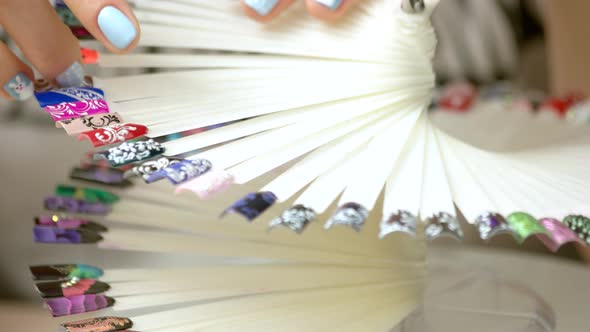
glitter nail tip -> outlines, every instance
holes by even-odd
[[[590,218],[580,215],[571,215],[564,218],[563,223],[570,229],[575,233],[576,233],[579,238],[589,244],[590,244]]]
[[[557,220],[552,218],[544,218],[539,220],[539,222],[551,235],[542,234],[538,234],[537,237],[549,250],[555,252],[562,246],[567,243],[572,242],[576,242],[581,244],[585,243],[578,236],[578,235],[564,224]]]
[[[223,215],[231,213],[236,213],[241,215],[247,219],[248,221],[252,221],[259,216],[274,204],[278,200],[275,194],[271,192],[259,192],[257,193],[252,193],[248,194],[241,199],[235,202],[234,204],[224,211]]]
[[[460,224],[457,218],[448,213],[444,212],[439,212],[430,217],[426,219],[426,224],[425,233],[427,241],[432,241],[436,239],[444,236],[448,236],[460,241],[463,239],[463,232],[461,228]]]
[[[346,203],[338,208],[336,212],[332,216],[326,223],[324,227],[325,229],[329,229],[336,225],[348,226],[358,232],[360,232],[362,227],[369,215],[369,211],[364,207],[357,203]]]
[[[106,283],[92,279],[79,279],[75,278],[70,280],[62,281],[40,282],[35,285],[43,298],[69,297],[92,294],[98,294],[103,293],[109,290],[110,286]]]
[[[81,264],[56,264],[54,265],[45,265],[31,266],[30,270],[34,280],[41,281],[52,281],[76,279],[97,279],[103,276],[103,270],[93,266]]]
[[[418,220],[411,212],[400,210],[390,215],[390,217],[381,221],[379,237],[382,239],[393,233],[405,233],[415,237],[417,228]]]
[[[475,224],[480,234],[480,238],[487,241],[496,236],[503,234],[509,234],[515,237],[517,237],[516,233],[512,229],[503,216],[497,213],[490,212],[486,212],[477,217]]]
[[[516,212],[509,215],[506,219],[508,223],[518,237],[520,243],[525,240],[529,237],[536,234],[544,234],[548,235],[547,230],[538,222],[536,218],[529,214],[521,212]]]
[[[66,332],[107,332],[124,331],[129,329],[133,327],[133,323],[130,319],[126,318],[114,317],[98,317],[74,322],[66,323],[61,325],[61,331]]]
[[[285,227],[299,234],[301,234],[309,223],[317,217],[315,211],[302,205],[296,205],[286,210],[278,217],[271,221],[269,225],[269,229],[281,226]]]
[[[210,171],[202,176],[182,184],[176,188],[176,194],[187,191],[192,192],[202,199],[208,199],[215,195],[228,190],[234,183],[234,178],[230,173],[223,171]]]
[[[104,309],[113,306],[115,302],[114,298],[102,295],[89,294],[87,295],[80,295],[76,296],[46,299],[45,303],[52,315],[57,317],[80,314]]]

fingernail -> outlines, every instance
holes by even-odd
[[[103,276],[104,271],[96,267],[82,264],[64,264],[62,265],[47,265],[31,266],[30,270],[33,276],[34,280],[67,280],[75,278],[80,279],[97,279]]]
[[[12,97],[17,100],[25,100],[31,97],[34,93],[34,85],[32,81],[23,73],[19,73],[8,82],[4,86],[4,90]]]
[[[278,2],[278,0],[245,0],[245,4],[257,12],[259,15],[264,16],[268,15],[274,8]]]
[[[112,6],[107,6],[101,10],[98,16],[98,24],[100,29],[109,42],[118,49],[126,49],[135,39],[137,35],[137,30],[131,21],[118,9]]]
[[[80,187],[68,185],[56,185],[55,192],[56,196],[76,198],[77,199],[84,200],[90,203],[98,203],[111,204],[115,203],[119,201],[119,197],[111,192],[105,190],[94,188]]]
[[[229,189],[234,182],[234,179],[232,175],[224,171],[211,171],[202,176],[178,186],[176,190],[176,194],[186,191],[194,192],[200,199],[208,199],[215,195],[225,191],[225,190]]]
[[[33,229],[33,239],[35,243],[60,244],[88,244],[97,243],[103,240],[103,237],[96,232],[82,229],[65,229],[43,226],[35,226]]]
[[[90,203],[86,201],[68,197],[50,196],[45,199],[45,208],[50,211],[73,213],[87,214],[104,215],[108,214],[111,210],[111,206],[101,203]]]
[[[340,5],[342,1],[343,0],[314,0],[318,3],[330,9],[331,10],[336,10]]]
[[[63,88],[81,87],[85,85],[85,74],[83,68],[79,62],[75,62],[62,73],[56,77],[56,82]]]
[[[42,215],[35,218],[35,224],[40,226],[53,227],[63,229],[80,229],[98,233],[109,231],[106,227],[98,223],[91,221],[75,217],[71,217],[64,215],[56,215]]]

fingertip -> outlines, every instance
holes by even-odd
[[[294,0],[241,0],[240,2],[246,15],[251,18],[257,21],[264,23],[271,21],[278,16],[288,7],[292,4]]]
[[[130,9],[125,6],[125,8],[121,8],[111,5],[103,7],[98,13],[96,20],[99,29],[106,41],[105,46],[114,53],[125,53],[130,51],[136,47],[138,43],[140,35],[140,30],[139,25],[134,15]]]

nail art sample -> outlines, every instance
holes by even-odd
[[[481,239],[485,240],[489,240],[494,237],[501,234],[509,234],[513,236],[517,237],[516,233],[515,233],[502,215],[495,213],[487,212],[477,217],[475,221],[476,226],[479,232]]]
[[[540,241],[544,243],[547,248],[552,251],[555,252],[563,245],[570,242],[576,242],[582,244],[586,243],[580,239],[577,234],[570,229],[564,224],[557,220],[552,218],[544,218],[539,220],[539,222],[551,235],[542,234],[538,234],[537,237]]]
[[[98,294],[103,293],[109,290],[110,286],[106,283],[91,279],[73,279],[69,280],[61,281],[41,282],[36,284],[36,287],[43,298],[70,297],[91,294]]]
[[[144,136],[148,133],[148,128],[142,125],[134,124],[121,124],[119,125],[113,125],[109,127],[105,127],[82,133],[78,137],[79,140],[90,140],[94,147],[99,147],[127,141]]]
[[[222,216],[226,214],[232,213],[236,213],[241,215],[250,221],[255,219],[274,204],[277,200],[276,195],[271,192],[259,192],[257,193],[252,193],[248,194],[241,199],[237,201],[223,212]]]
[[[113,317],[97,317],[99,318],[94,318],[75,322],[67,323],[61,325],[63,331],[68,332],[107,332],[122,331],[127,330],[133,327],[133,324],[131,320],[127,318]]]
[[[90,203],[98,203],[111,204],[115,203],[120,200],[118,196],[110,192],[101,189],[93,188],[89,188],[79,187],[67,185],[57,185],[55,191],[55,195],[63,197],[70,197],[86,201]]]
[[[132,183],[123,177],[124,172],[120,170],[112,168],[106,168],[98,166],[88,166],[86,167],[76,167],[71,170],[70,175],[71,179],[91,182],[120,187],[132,185],[130,184]]]
[[[116,301],[112,298],[107,296],[101,295],[87,294],[89,295],[81,295],[69,297],[51,298],[45,300],[45,303],[53,317],[57,317],[80,314],[104,309],[113,306]]]
[[[563,223],[568,227],[574,232],[576,233],[578,237],[590,245],[590,218],[580,215],[571,215],[564,218]]]
[[[35,226],[33,229],[33,239],[35,243],[60,244],[88,244],[100,242],[103,238],[96,232],[83,229],[65,229],[43,226]]]
[[[56,127],[64,129],[69,136],[74,135],[98,129],[112,126],[117,125],[124,123],[123,119],[120,114],[116,113],[105,113],[96,115],[88,116],[84,116],[77,118],[69,119],[56,122]]]
[[[127,142],[123,143],[118,146],[111,148],[104,152],[101,152],[94,155],[94,160],[107,160],[112,167],[117,167],[136,162],[152,158],[162,154],[165,152],[165,148],[160,144],[151,139],[146,141],[132,142]]]
[[[102,114],[109,113],[110,110],[106,101],[101,99],[95,99],[93,100],[89,100],[73,102],[66,102],[55,105],[49,105],[43,108],[53,119],[55,122],[79,118],[82,117]]]
[[[47,106],[52,106],[64,103],[72,103],[91,100],[104,100],[105,96],[104,91],[100,89],[91,87],[79,87],[75,88],[61,88],[48,91],[35,92],[36,99],[39,103],[40,107],[44,108]]]
[[[66,5],[62,4],[56,4],[55,6],[55,10],[63,23],[68,26],[80,27],[83,26],[82,24],[73,13]]]
[[[425,5],[424,0],[402,0],[402,9],[407,13],[411,14],[420,13],[424,11],[425,9]]]
[[[331,10],[335,10],[339,7],[342,2],[342,0],[316,0],[314,1],[330,9]]]
[[[95,50],[87,48],[82,48],[80,49],[81,53],[82,61],[85,64],[94,64],[98,63],[99,53]]]
[[[92,35],[85,27],[81,26],[76,27],[72,26],[69,26],[70,30],[74,36],[78,39],[83,40],[87,40],[94,39]]]
[[[407,211],[403,210],[399,210],[392,214],[388,218],[381,220],[379,237],[382,239],[386,237],[387,235],[398,232],[406,233],[414,237],[416,236],[416,231],[418,223],[418,219],[411,213]]]
[[[23,73],[19,73],[10,80],[4,85],[5,92],[9,94],[13,99],[22,101],[27,99],[33,96],[34,92],[34,85],[32,81]]]
[[[64,264],[62,265],[47,265],[31,266],[30,269],[34,280],[41,281],[51,280],[55,281],[59,280],[82,279],[98,279],[104,275],[104,271],[96,267],[82,264]]]
[[[190,191],[197,195],[200,199],[208,199],[215,195],[227,190],[234,184],[234,178],[230,173],[223,171],[211,171],[202,176],[187,182],[177,187],[176,194],[185,191]]]
[[[257,14],[261,16],[265,16],[269,14],[274,8],[278,2],[278,0],[245,0],[244,3],[249,7],[253,9]]]
[[[315,219],[317,215],[314,210],[306,207],[302,205],[296,205],[284,211],[281,215],[270,222],[269,227],[270,229],[281,226],[286,227],[299,234],[301,234],[309,223]]]
[[[517,212],[509,215],[506,219],[508,223],[516,234],[517,234],[519,242],[526,240],[530,236],[536,234],[548,234],[546,229],[532,216],[526,213]]]
[[[134,176],[140,176],[147,181],[151,175],[164,169],[172,165],[181,161],[182,159],[179,158],[163,157],[155,160],[145,162],[138,166],[136,166],[129,170],[125,172],[125,177],[128,178]]]
[[[99,13],[98,18],[97,16],[98,26],[108,41],[114,46],[119,49],[125,49],[130,46],[137,36],[137,31],[135,27],[128,17],[125,14],[115,7],[111,6],[105,6]]]
[[[212,165],[210,161],[203,159],[196,159],[192,160],[183,160],[177,163],[172,164],[163,170],[167,179],[173,184],[176,185],[183,183],[195,178],[203,175],[210,171],[212,167]]]
[[[91,203],[81,200],[68,197],[50,196],[45,199],[45,207],[47,210],[60,212],[73,213],[91,214],[98,215],[105,215],[112,211],[110,207],[102,203]]]
[[[37,93],[45,92],[57,89],[59,88],[57,87],[50,82],[45,79],[41,78],[42,79],[36,79],[34,83],[34,92]]]
[[[95,222],[90,221],[78,218],[58,215],[41,215],[35,219],[35,224],[40,226],[53,227],[64,229],[79,229],[86,230],[99,233],[102,232],[106,232],[108,229],[100,224]]]
[[[85,73],[80,63],[78,62],[74,62],[62,73],[58,75],[55,79],[59,86],[63,88],[80,87],[85,85]]]
[[[442,236],[449,236],[458,240],[463,240],[463,233],[459,222],[457,218],[448,213],[440,212],[426,219],[426,223],[425,234],[427,240],[432,241]]]
[[[369,215],[369,211],[364,207],[357,203],[346,203],[338,208],[332,216],[326,223],[324,226],[325,229],[329,229],[336,225],[341,225],[350,227],[359,233]]]

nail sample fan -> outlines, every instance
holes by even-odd
[[[127,269],[102,269],[82,264],[33,266],[31,270],[38,288],[55,317],[101,310],[100,317],[62,323],[62,331],[152,331],[388,331],[419,303],[425,278],[425,242],[443,236],[461,239],[465,235],[457,216],[459,212],[487,239],[504,231],[522,242],[534,234],[557,248],[567,242],[583,243],[590,240],[589,187],[584,183],[590,174],[589,130],[539,118],[530,112],[486,112],[466,125],[479,129],[480,143],[461,139],[460,133],[441,129],[428,109],[432,99],[435,79],[431,64],[437,39],[428,19],[437,1],[364,0],[341,22],[328,25],[306,15],[303,5],[296,5],[271,25],[261,25],[244,17],[237,1],[175,0],[135,0],[135,10],[142,27],[141,47],[172,49],[163,54],[140,53],[116,57],[84,49],[85,60],[107,68],[146,68],[150,73],[96,78],[89,85],[65,90],[46,85],[35,94],[41,105],[68,134],[90,140],[97,149],[84,167],[78,167],[71,177],[106,184],[135,182],[133,186],[88,188],[77,182],[61,186],[43,204],[56,215],[38,216],[33,234],[37,243],[94,244],[103,249],[151,252],[175,257],[189,255],[186,263],[168,267],[138,266]],[[525,140],[532,134],[544,133],[542,144],[520,145],[509,140],[507,149],[488,149],[483,143],[508,138]],[[204,256],[224,261],[214,266],[199,264],[194,258]]]

